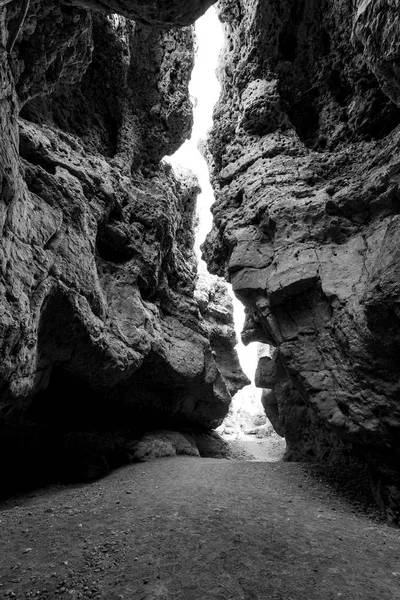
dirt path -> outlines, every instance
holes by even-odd
[[[78,487],[52,488],[0,504],[0,598],[37,599],[77,598],[140,600],[332,600],[400,600],[400,533],[355,512],[341,499],[332,495],[330,489],[307,476],[298,464],[278,462],[274,463],[177,457],[160,459],[124,467],[98,482]]]
[[[286,444],[285,440],[275,433],[266,438],[258,438],[254,435],[246,435],[242,433],[236,436],[222,435],[223,438],[230,443],[231,447],[238,451],[241,449],[247,454],[250,459],[254,460],[270,462],[277,462],[282,460],[286,448]]]

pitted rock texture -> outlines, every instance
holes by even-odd
[[[376,76],[385,93],[398,105],[400,104],[400,54],[398,45],[399,29],[398,17],[400,8],[400,2],[396,0],[392,1],[384,0],[358,0],[353,32],[355,43],[363,49],[364,56],[369,66]]]
[[[64,8],[61,12],[69,14],[69,19],[78,22],[78,31],[82,22],[90,29],[80,35],[87,40],[86,53],[75,47],[76,54],[73,62],[79,64],[81,80],[78,87],[74,81],[65,83],[62,75],[58,78],[56,87],[48,87],[49,69],[46,59],[46,40],[41,37],[37,43],[36,34],[23,40],[25,61],[18,74],[17,92],[24,105],[22,114],[30,120],[39,123],[49,123],[80,138],[91,153],[113,158],[113,164],[126,171],[150,162],[156,164],[166,155],[173,154],[190,134],[193,118],[187,87],[193,64],[193,37],[191,28],[163,31],[130,21],[116,15],[107,16],[89,15],[83,20],[82,10]],[[64,20],[56,19],[50,40],[64,34]],[[68,48],[75,43],[76,33],[72,28],[71,36],[66,42]],[[54,18],[53,12],[46,11],[41,4],[39,14]],[[49,98],[37,93],[38,88],[53,92]],[[90,69],[86,69],[86,55],[89,55]],[[63,54],[54,60],[63,64]],[[28,12],[27,25],[33,19]],[[42,52],[35,52],[38,45]],[[78,63],[81,55],[84,63]]]
[[[242,371],[237,354],[232,355],[232,348],[237,343],[233,319],[233,304],[228,292],[225,281],[219,277],[213,276],[208,273],[200,271],[195,292],[195,296],[201,312],[207,326],[208,337],[212,346],[215,361],[227,384],[228,389],[232,396],[240,389],[250,384],[250,381]]]
[[[215,0],[157,0],[153,1],[131,0],[61,0],[60,4],[64,7],[78,7],[108,15],[113,14],[119,14],[129,19],[149,25],[153,27],[164,28],[180,27],[190,25],[198,18],[213,4]],[[0,0],[0,9],[13,3],[13,0]],[[40,4],[40,0],[26,0],[27,5],[31,3],[36,7]],[[18,6],[17,11],[22,7]]]
[[[202,249],[211,271],[230,280],[236,294],[248,308],[243,341],[260,341],[275,347],[274,360],[259,367],[259,385],[272,391],[264,393],[263,400],[277,422],[277,430],[287,436],[289,457],[332,459],[336,453],[355,453],[369,464],[377,500],[386,508],[388,521],[398,525],[400,513],[400,489],[399,270],[398,261],[400,197],[400,137],[399,66],[400,18],[398,2],[330,0],[323,2],[221,0],[219,10],[226,34],[226,44],[220,67],[222,97],[215,111],[215,123],[209,141],[216,199],[213,209],[214,227]]]
[[[162,28],[191,25],[198,18],[213,4],[215,0],[157,0],[143,2],[142,0],[64,0],[65,3],[83,7],[108,14],[113,13],[117,13],[134,20],[145,24]]]
[[[197,265],[193,248],[196,198],[199,188],[194,176],[178,177],[160,158],[175,151],[190,133],[193,118],[187,85],[193,64],[193,29],[162,30],[115,15],[93,14],[70,3],[32,0],[14,49],[8,56],[5,43],[19,13],[13,2],[0,7],[1,31],[0,56],[0,147],[1,235],[0,259],[1,317],[0,414],[2,453],[7,452],[7,426],[15,443],[21,435],[23,455],[25,423],[45,429],[25,437],[25,449],[41,447],[39,438],[45,438],[43,455],[51,455],[52,436],[58,431],[129,429],[138,432],[161,426],[210,428],[218,425],[227,413],[232,393],[247,383],[237,361],[231,314],[223,292],[212,291],[214,310],[204,307],[195,296]],[[154,3],[139,3],[143,10],[153,10]],[[14,459],[21,448],[13,447]]]

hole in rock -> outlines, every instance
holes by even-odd
[[[170,408],[176,397],[180,382],[173,379],[174,373],[168,373],[168,368],[155,356],[149,356],[128,384],[122,381],[113,388],[105,390],[105,381],[95,386],[93,380],[99,378],[88,371],[85,377],[76,375],[69,370],[65,363],[52,368],[48,378],[48,385],[34,396],[31,406],[27,411],[27,417],[30,422],[68,432],[123,431],[129,422],[129,430],[134,434],[141,434],[152,428],[173,427],[173,422],[168,423]],[[170,385],[165,384],[166,377],[170,377]],[[134,397],[135,402],[129,402],[129,397]],[[116,410],[110,411],[110,402]],[[162,373],[162,377],[158,378],[156,373]],[[182,420],[182,426],[186,425]]]
[[[182,416],[179,423],[173,415],[186,390],[173,370],[168,371],[168,367],[157,356],[149,354],[141,367],[128,382],[122,381],[111,389],[106,389],[104,380],[96,389],[93,382],[99,383],[99,376],[87,369],[85,375],[78,376],[69,370],[67,362],[54,366],[47,374],[46,387],[35,394],[26,413],[27,428],[11,430],[6,440],[0,440],[0,449],[11,447],[13,451],[13,459],[4,474],[8,490],[19,491],[50,481],[57,482],[91,481],[126,463],[131,462],[136,441],[151,430],[169,429],[194,432],[193,424]],[[15,471],[19,476],[18,481],[14,481]],[[50,340],[42,340],[42,345],[48,344]],[[203,388],[199,387],[199,399]],[[44,358],[46,353],[43,347],[42,352]],[[47,361],[42,360],[43,368]]]
[[[308,98],[303,98],[302,101],[297,102],[291,106],[288,107],[288,114],[301,140],[308,146],[313,146],[318,131],[319,121],[319,115],[317,110]]]
[[[110,219],[99,227],[97,237],[97,250],[100,257],[107,261],[115,263],[123,263],[129,261],[135,255],[135,250],[131,244],[131,233],[124,224],[110,218]]]
[[[212,226],[211,206],[214,201],[214,196],[209,177],[209,173],[206,161],[200,149],[205,148],[207,133],[213,124],[212,117],[213,108],[219,96],[220,86],[216,74],[219,54],[222,48],[224,39],[221,25],[214,8],[210,8],[196,23],[197,49],[195,63],[190,84],[190,90],[194,106],[194,123],[192,135],[173,156],[165,159],[177,170],[188,169],[197,175],[202,191],[198,198],[197,206],[198,216],[198,227],[196,233],[196,252],[199,259],[199,280],[203,281],[215,277],[208,273],[206,265],[200,258],[200,246]],[[233,399],[229,413],[218,431],[228,438],[241,438],[243,444],[254,457],[274,461],[282,457],[285,447],[285,441],[277,435],[266,416],[261,400],[262,389],[255,387],[254,380],[260,349],[259,344],[253,343],[246,347],[239,340],[244,321],[244,307],[234,296],[230,285],[227,284],[234,308],[235,331],[239,341],[236,347],[242,368],[252,383],[239,391]],[[295,40],[290,39],[284,48],[292,55],[295,51]],[[238,192],[237,203],[239,207],[243,199],[243,190]],[[264,440],[267,447],[263,451],[259,446]]]

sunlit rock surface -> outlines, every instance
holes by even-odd
[[[334,0],[323,3],[290,2],[286,0],[254,1],[222,0],[218,6],[227,37],[220,69],[222,96],[215,112],[215,124],[209,142],[216,200],[213,210],[215,224],[202,250],[211,271],[230,280],[235,292],[248,309],[243,341],[261,341],[275,347],[273,359],[263,358],[258,370],[258,385],[272,390],[263,396],[264,406],[273,406],[278,430],[287,436],[289,457],[331,459],[338,454],[355,453],[368,463],[377,500],[386,508],[389,522],[398,523],[400,511],[400,399],[399,360],[400,322],[399,303],[400,121],[399,70],[400,14],[398,2]]]
[[[160,159],[173,153],[190,134],[193,119],[188,84],[193,64],[193,33],[191,28],[155,29],[143,23],[137,23],[120,16],[87,11],[82,6],[110,7],[112,3],[92,2],[70,3],[33,0],[10,56],[5,47],[16,26],[20,3],[8,3],[0,9],[1,36],[0,41],[0,218],[2,238],[0,249],[1,326],[0,333],[0,416],[2,456],[33,452],[44,443],[46,457],[51,457],[55,431],[90,429],[143,431],[150,427],[191,427],[210,428],[218,425],[228,411],[231,395],[246,383],[237,361],[231,314],[222,289],[211,291],[210,307],[195,298],[197,266],[193,249],[197,182],[192,176],[179,177]],[[180,4],[184,18],[176,17],[178,3],[163,5],[176,24],[196,18],[196,5]],[[112,8],[134,17],[137,11],[154,10],[154,3],[115,2]],[[49,428],[27,437],[20,430],[28,423]]]

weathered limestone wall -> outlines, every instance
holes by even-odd
[[[273,362],[265,357],[259,367],[259,385],[273,390],[269,402],[280,410],[280,423],[288,439],[289,455],[298,458],[315,456],[326,459],[349,448],[369,464],[377,500],[386,507],[389,520],[397,524],[400,512],[400,395],[399,364],[400,316],[399,310],[400,116],[400,2],[396,1],[299,0],[220,0],[219,9],[227,40],[220,68],[222,96],[215,112],[215,123],[209,143],[215,192],[214,226],[203,249],[210,271],[229,278],[236,294],[247,307],[247,319],[243,336],[245,341],[257,340],[275,346]]]
[[[154,2],[62,2],[31,0],[26,19],[11,52],[6,47],[15,30],[21,3],[0,1],[0,222],[1,230],[0,261],[0,454],[18,455],[20,438],[24,447],[24,428],[28,423],[48,427],[48,431],[101,429],[141,431],[158,425],[209,428],[219,425],[228,410],[231,394],[248,382],[237,362],[232,316],[222,294],[214,295],[214,304],[223,303],[210,316],[195,295],[197,268],[193,247],[196,198],[199,188],[193,177],[178,178],[160,158],[173,153],[190,134],[193,112],[187,88],[193,64],[193,28],[168,29],[171,22],[187,25],[208,3],[160,3],[156,12]],[[47,439],[46,456],[52,455],[52,440]],[[15,448],[7,446],[12,437]],[[88,8],[103,9],[93,13]]]

